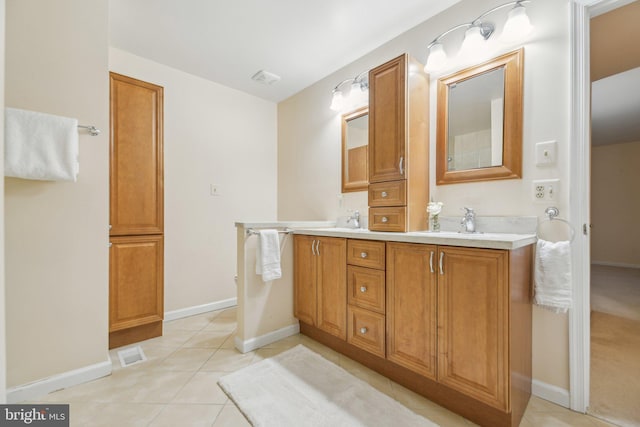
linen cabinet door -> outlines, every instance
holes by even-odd
[[[318,261],[317,272],[317,327],[339,338],[346,340],[347,336],[347,289],[346,258],[347,248],[346,239],[336,238],[318,237],[319,243],[316,247]]]
[[[509,372],[508,335],[509,316],[508,273],[508,252],[500,250],[447,247],[439,247],[439,260],[442,267],[438,275],[438,382],[502,410],[510,411],[508,387]]]
[[[387,248],[386,291],[387,359],[431,379],[436,380],[436,266],[436,257],[437,247],[430,245],[388,242]]]
[[[155,235],[147,236],[127,236],[111,238],[110,259],[110,308],[109,312],[110,324],[109,332],[113,333],[132,328],[149,325],[150,329],[161,328],[164,310],[163,277],[163,237]],[[117,340],[112,344],[118,344],[123,345]],[[114,340],[115,334],[110,339]]]
[[[397,180],[405,179],[406,133],[406,56],[403,55],[370,71],[369,77],[370,91],[369,120],[369,183]]]
[[[311,236],[299,235],[294,235],[294,296],[294,316],[300,321],[313,326],[316,326],[316,310],[317,306],[316,301],[317,297],[316,294],[317,258],[315,250],[315,246],[317,242],[317,238]]]

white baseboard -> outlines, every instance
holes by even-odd
[[[179,319],[212,311],[219,310],[235,306],[237,305],[237,298],[233,297],[228,299],[186,308],[165,312],[164,317],[164,322],[166,322]]]
[[[236,336],[235,341],[235,347],[243,354],[254,350],[280,340],[290,336],[298,334],[300,330],[300,325],[296,323],[269,333],[243,341]]]
[[[592,260],[591,263],[593,265],[608,266],[615,267],[632,268],[636,268],[636,269],[640,268],[640,265],[636,264],[618,263],[614,262],[598,261]]]
[[[112,370],[112,363],[108,357],[107,360],[93,365],[59,374],[37,381],[27,384],[7,389],[6,397],[9,404],[30,401],[35,401],[52,392],[94,380],[111,374]]]
[[[532,382],[532,394],[538,397],[569,409],[570,405],[570,394],[568,390],[533,379]]]

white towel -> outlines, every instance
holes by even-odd
[[[279,236],[277,230],[264,229],[259,231],[258,242],[256,253],[256,274],[261,275],[263,282],[267,282],[281,278],[282,275],[280,261],[280,247]]]
[[[76,181],[78,172],[78,136],[77,119],[69,118],[36,112],[11,108],[5,108],[5,176],[39,180],[49,180]]]
[[[543,307],[558,313],[566,312],[571,306],[572,301],[571,280],[571,261],[570,242],[566,241],[552,242],[539,239],[537,243],[534,277],[535,287],[535,303]]]

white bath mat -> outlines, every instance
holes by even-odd
[[[337,427],[404,426],[438,427],[435,423],[415,414],[393,399],[302,345],[299,345],[287,351],[220,378],[219,384],[245,415],[254,427]]]

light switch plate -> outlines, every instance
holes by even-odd
[[[557,150],[557,145],[556,141],[549,141],[545,142],[540,142],[535,144],[535,160],[537,166],[554,164],[556,162]]]

